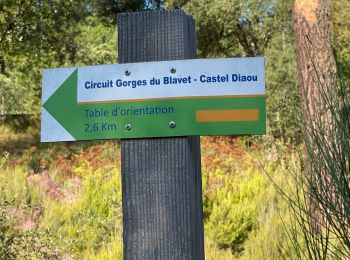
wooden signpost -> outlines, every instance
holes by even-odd
[[[180,10],[118,14],[118,46],[119,64],[44,70],[43,79],[41,142],[48,142],[121,138],[123,206],[124,259],[204,259],[204,254],[200,151],[200,135],[227,135],[264,134],[266,130],[265,109],[265,75],[264,58],[196,59],[195,29],[193,19]]]
[[[124,259],[183,259],[200,260],[204,259],[204,240],[202,202],[201,167],[200,160],[200,136],[190,136],[188,137],[122,140],[122,166],[124,249]],[[119,14],[118,19],[118,54],[120,63],[171,60],[193,59],[196,55],[195,40],[195,28],[193,19],[180,10],[162,11]]]

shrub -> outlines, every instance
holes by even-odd
[[[114,170],[107,172],[100,170],[83,173],[84,177],[81,181],[79,190],[74,194],[73,198],[59,202],[52,200],[47,201],[44,206],[44,213],[40,227],[50,228],[66,239],[67,242],[71,244],[71,247],[74,253],[79,255],[86,250],[98,251],[104,245],[108,244],[110,237],[121,237],[122,230],[121,217],[121,181],[118,171]],[[91,166],[86,168],[91,170]]]
[[[263,190],[266,185],[266,181],[259,173],[253,172],[249,172],[236,177],[231,180],[227,180],[222,188],[217,190],[210,196],[213,201],[213,208],[207,221],[206,225],[206,229],[212,236],[215,242],[222,248],[232,248],[235,253],[240,253],[243,249],[242,244],[247,238],[255,223],[258,212],[258,207],[257,200],[259,193]]]

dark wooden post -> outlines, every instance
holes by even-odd
[[[200,141],[199,136],[191,137],[121,140],[123,201],[124,259],[153,259],[164,259],[199,260],[204,259],[201,177],[200,154]],[[180,10],[158,11],[118,14],[119,58],[119,63],[172,60],[195,58],[195,32],[193,19]]]

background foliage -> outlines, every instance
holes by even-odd
[[[40,117],[41,76],[43,68],[117,63],[117,51],[116,12],[156,9],[181,8],[194,17],[196,24],[198,57],[264,56],[266,60],[266,74],[268,135],[262,138],[202,138],[203,190],[206,254],[207,259],[274,259],[298,256],[289,234],[284,232],[286,225],[296,227],[295,218],[288,213],[289,205],[274,188],[274,184],[287,187],[292,195],[295,190],[293,178],[286,173],[292,168],[300,169],[295,155],[303,141],[299,118],[300,112],[292,21],[291,0],[211,0],[160,0],[156,1],[94,0],[72,1],[1,0],[0,5],[0,115],[29,113]],[[42,145],[38,143],[38,121],[34,119],[24,127],[22,123],[12,122],[6,127],[1,120],[0,133],[0,259],[33,258],[61,259],[65,257],[88,259],[122,259],[121,193],[119,171],[118,144],[113,142],[91,142],[71,144]],[[350,86],[350,4],[348,0],[331,0],[330,13],[334,49],[343,71],[345,86]]]
[[[205,57],[266,56],[267,111],[269,130],[273,137],[289,143],[301,143],[301,135],[299,120],[299,103],[297,87],[297,79],[292,22],[291,0],[270,1],[214,0],[182,0],[148,1],[137,0],[129,1],[120,0],[88,1],[39,1],[26,0],[16,1],[5,0],[0,3],[0,109],[1,114],[33,113],[38,115],[40,106],[41,86],[41,74],[43,68],[117,63],[116,13],[120,12],[180,7],[193,16],[196,22],[197,43],[198,57]],[[350,33],[349,14],[346,10],[350,3],[345,0],[331,1],[330,5],[334,47],[346,78],[350,76],[350,48],[349,41]]]

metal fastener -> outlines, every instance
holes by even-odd
[[[125,129],[128,131],[130,131],[132,129],[132,125],[128,123],[128,124],[125,125]]]
[[[172,67],[174,68],[171,68],[170,72],[173,74],[176,73],[176,68]]]
[[[130,76],[131,72],[131,71],[127,69],[125,72],[126,77],[127,76]]]
[[[174,121],[170,121],[169,124],[170,129],[171,128],[175,128],[176,127],[176,123]]]

